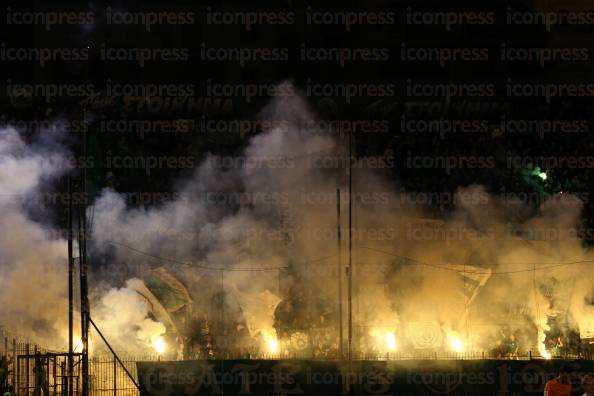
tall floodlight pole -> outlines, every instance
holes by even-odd
[[[86,241],[87,237],[86,212],[86,168],[83,166],[81,173],[80,189],[82,197],[78,212],[79,238],[78,237],[79,247],[80,281],[81,305],[81,332],[82,354],[82,396],[88,396],[89,380],[88,347],[89,321],[88,281],[87,278],[87,258]],[[86,141],[86,130],[83,130],[82,139],[82,153],[86,163],[87,150]],[[86,125],[86,108],[83,112],[83,117]]]
[[[341,202],[340,189],[337,189],[337,239],[338,259],[337,268],[338,290],[338,305],[339,313],[338,317],[339,337],[339,355],[341,359],[344,357],[344,346],[343,323],[343,293],[342,286],[343,288],[342,271],[342,243],[341,220]]]
[[[70,174],[67,179],[68,187],[68,205],[67,220],[68,224],[67,228],[68,244],[68,287],[69,309],[69,335],[68,374],[67,378],[68,390],[68,395],[73,396],[73,371],[74,365],[73,352],[73,315],[74,311],[73,290],[74,272],[73,249],[73,238],[72,215],[73,211],[72,194],[72,182]]]
[[[349,252],[348,259],[348,269],[347,273],[348,277],[348,357],[350,361],[352,358],[352,338],[353,334],[352,317],[352,279],[353,275],[352,260],[352,135],[349,131],[348,138],[348,177],[349,199],[348,216],[349,230],[348,234],[349,238],[348,243]]]

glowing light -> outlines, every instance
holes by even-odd
[[[82,353],[83,349],[83,345],[82,340],[81,338],[78,338],[74,344],[73,348],[73,352],[78,353]]]
[[[386,327],[376,327],[370,329],[369,335],[375,339],[376,347],[384,352],[391,352],[397,350],[397,341],[395,333],[392,328]]]
[[[539,177],[542,181],[545,181],[547,179],[547,175],[546,172],[542,171],[541,170],[539,167],[536,167],[531,173],[531,175]]]
[[[392,351],[396,350],[397,343],[396,342],[396,338],[394,334],[392,333],[387,333],[384,337],[385,339],[386,347],[388,351]]]
[[[460,338],[450,335],[447,337],[450,345],[450,347],[454,352],[459,353],[463,352],[464,348],[463,342]]]
[[[163,354],[166,350],[167,346],[164,339],[162,337],[158,337],[154,339],[153,343],[153,347],[158,354]]]
[[[270,353],[275,354],[278,352],[278,342],[276,338],[271,338],[267,340],[267,345]]]
[[[544,343],[540,343],[539,346],[539,352],[541,356],[542,357],[547,360],[549,360],[553,357],[552,356],[550,352],[546,350]]]
[[[270,329],[268,330],[262,330],[261,334],[263,342],[263,347],[268,353],[273,354],[277,354],[279,351],[279,345],[275,329]]]

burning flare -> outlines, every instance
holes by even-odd
[[[378,347],[388,352],[394,352],[397,348],[397,341],[395,333],[391,329],[383,328],[374,328],[370,330],[370,335],[375,338],[377,343]]]
[[[453,335],[448,335],[447,337],[449,344],[450,348],[455,352],[458,353],[462,353],[464,350],[464,345],[461,339]]]
[[[552,358],[552,356],[550,352],[546,350],[546,348],[543,341],[543,343],[539,343],[538,349],[540,354],[543,358],[548,360]]]
[[[395,351],[397,346],[396,338],[394,334],[392,333],[387,333],[384,337],[386,345],[387,350],[390,351]]]
[[[276,354],[278,351],[278,342],[275,338],[271,338],[267,340],[267,345],[270,353]]]
[[[265,331],[262,331],[262,335],[266,346],[267,352],[271,354],[277,354],[279,351],[278,339],[277,338],[276,331],[273,329]]]
[[[164,338],[159,336],[153,340],[153,346],[155,350],[158,354],[162,354],[166,351],[167,347]]]

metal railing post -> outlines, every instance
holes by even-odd
[[[121,365],[125,372],[134,384],[137,389],[140,390],[139,386],[137,382],[118,356],[96,325],[89,315],[87,318],[89,322],[95,329],[100,337],[101,338],[120,365]]]
[[[113,363],[113,395],[116,396],[117,396],[117,361],[114,354]]]

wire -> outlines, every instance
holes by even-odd
[[[193,268],[198,268],[207,270],[236,272],[263,271],[287,270],[289,266],[277,267],[266,267],[244,268],[225,268],[215,267],[189,262],[185,262],[178,260],[155,255],[152,254],[122,243],[113,241],[106,241],[105,244],[117,245],[142,255],[156,259],[161,261],[165,261],[182,265],[190,266]],[[333,255],[307,261],[307,263],[313,263],[327,260],[335,257],[338,255]]]
[[[510,271],[478,271],[460,270],[448,267],[448,264],[435,264],[429,263],[383,250],[364,246],[358,248],[377,252],[409,261],[418,265],[459,273],[482,275],[501,275],[531,272],[537,270],[543,270],[573,265],[577,265],[589,263],[594,263],[594,260],[584,260],[560,263],[555,263],[537,268],[533,268]],[[230,268],[214,267],[196,263],[182,261],[152,254],[122,243],[113,241],[107,241],[104,243],[123,247],[139,254],[159,260],[189,266],[206,270],[218,271],[241,272],[255,272],[264,271],[287,270],[289,266],[277,267]],[[305,263],[313,263],[327,260],[336,257],[336,255],[332,255],[317,259],[305,261]],[[512,263],[515,265],[536,265],[539,263]],[[465,266],[470,264],[464,264]]]
[[[383,254],[407,260],[417,264],[443,270],[461,273],[483,275],[500,275],[530,272],[537,270],[543,270],[560,267],[590,263],[594,263],[594,260],[584,260],[560,263],[555,263],[537,268],[524,269],[520,270],[506,271],[462,271],[452,268],[447,267],[448,264],[433,264],[414,259],[379,249],[363,246],[359,248],[378,252]],[[542,263],[527,262],[523,263],[517,262],[519,263],[510,263],[507,265],[537,265]]]
[[[186,262],[170,258],[154,255],[150,253],[140,250],[128,245],[119,242],[109,241],[104,243],[106,244],[117,245],[142,255],[156,259],[161,261],[165,261],[182,265],[190,266],[194,268],[198,268],[207,270],[220,271],[235,271],[239,272],[254,271],[265,271],[284,270],[289,268],[287,267],[267,267],[245,268],[224,268],[209,266],[204,265],[190,262]]]

